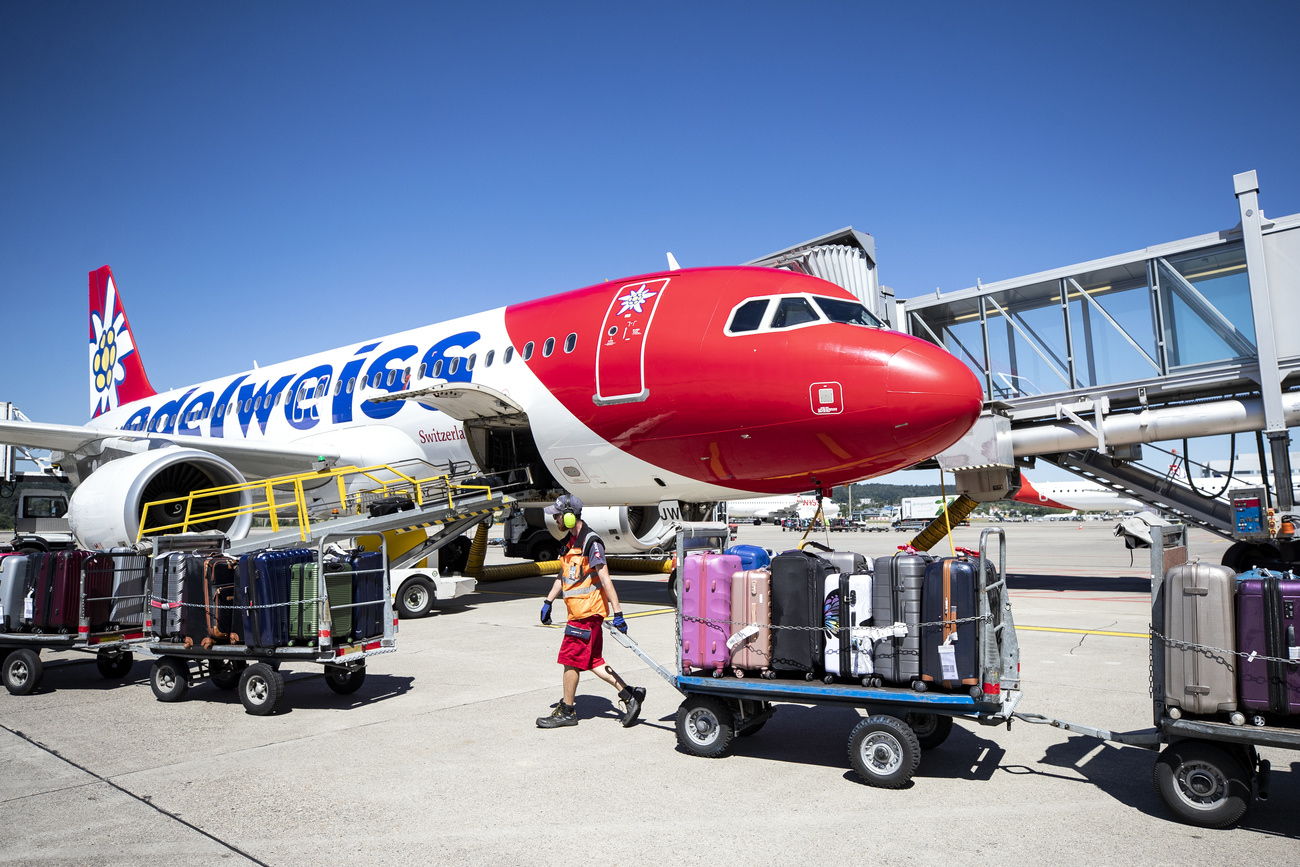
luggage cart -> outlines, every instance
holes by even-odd
[[[1016,713],[1014,717],[1028,723],[1047,725],[1109,742],[1159,752],[1153,779],[1162,800],[1179,821],[1207,828],[1222,828],[1239,820],[1255,799],[1268,800],[1271,763],[1259,757],[1257,747],[1300,750],[1300,729],[1266,725],[1256,716],[1257,725],[1243,713],[1232,714],[1229,721],[1184,718],[1179,709],[1165,707],[1164,620],[1162,589],[1166,570],[1186,560],[1186,525],[1152,526],[1150,667],[1154,728],[1128,732],[1117,732],[1030,713]],[[1203,652],[1221,652],[1220,648],[1199,648]]]
[[[86,598],[86,569],[84,563],[80,577],[78,630],[75,634],[68,632],[0,632],[0,679],[8,692],[16,696],[28,695],[39,687],[44,677],[44,663],[40,655],[42,650],[67,650],[95,654],[97,668],[103,677],[110,680],[122,680],[130,671],[134,662],[132,648],[147,640],[142,627],[148,594]],[[92,624],[88,616],[87,603],[106,602],[118,620]],[[96,557],[108,556],[116,560],[140,556],[128,552],[97,552]],[[148,569],[146,560],[139,567],[144,578]]]
[[[729,754],[736,738],[756,734],[782,703],[846,705],[863,709],[868,713],[849,736],[849,753],[853,768],[868,785],[895,789],[908,783],[919,765],[922,750],[936,747],[948,738],[955,716],[985,725],[1008,724],[1020,699],[1018,647],[1005,580],[1004,534],[1000,528],[990,528],[981,535],[978,565],[980,610],[978,628],[980,684],[963,693],[921,692],[908,687],[867,686],[785,679],[763,679],[689,675],[682,672],[682,599],[677,600],[675,672],[652,659],[631,639],[611,627],[611,636],[634,652],[685,697],[676,715],[677,741],[684,750],[700,757],[718,758]],[[685,552],[707,548],[719,550],[727,544],[727,525],[687,523],[678,534],[678,563],[685,563]],[[989,537],[998,538],[997,581],[986,581]]]
[[[391,593],[386,540],[381,547],[382,596],[378,602],[332,605],[324,591],[311,601],[317,605],[317,643],[307,646],[252,647],[238,644],[186,648],[181,642],[161,641],[152,635],[141,647],[143,653],[155,659],[150,678],[153,691],[158,701],[173,702],[183,700],[193,680],[206,677],[221,690],[237,689],[241,703],[250,715],[267,715],[274,712],[284,693],[284,680],[278,669],[285,662],[320,664],[324,669],[326,685],[338,695],[351,695],[364,684],[367,659],[396,650],[397,623]],[[362,639],[332,636],[331,609],[356,608],[368,605],[382,605],[382,635]],[[173,551],[212,551],[219,554],[224,548],[224,538],[194,534],[159,538],[158,554]],[[345,534],[328,534],[317,539],[316,559],[318,588],[325,587],[325,550],[331,539],[343,538]]]

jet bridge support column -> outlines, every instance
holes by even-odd
[[[1273,313],[1264,250],[1262,231],[1263,216],[1259,210],[1257,173],[1253,170],[1234,175],[1234,187],[1241,214],[1241,223],[1255,330],[1260,383],[1265,415],[1265,434],[1269,441],[1273,465],[1277,506],[1284,511],[1293,508],[1289,447],[1290,439],[1282,403],[1281,382],[1273,323]]]

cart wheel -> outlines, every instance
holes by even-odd
[[[848,752],[852,766],[866,784],[882,788],[899,788],[909,781],[920,762],[920,747],[911,728],[900,719],[886,715],[874,715],[864,719],[855,727],[849,739]]]
[[[100,673],[104,678],[112,680],[119,680],[128,675],[132,668],[134,662],[132,654],[127,652],[116,654],[100,653],[96,654],[96,664]]]
[[[924,750],[936,748],[948,739],[953,727],[953,720],[951,716],[929,713],[910,713],[905,721],[910,726],[917,738],[919,746]]]
[[[247,712],[254,715],[266,715],[273,712],[283,693],[283,677],[269,665],[260,661],[247,667],[241,675],[238,684],[240,699]]]
[[[678,744],[685,750],[694,755],[707,758],[719,758],[729,754],[734,732],[732,712],[722,700],[708,696],[690,696],[680,705],[676,717],[676,728]]]
[[[354,668],[339,666],[327,666],[325,677],[326,682],[330,689],[340,695],[349,695],[356,692],[365,681],[366,671],[364,665]]]
[[[432,607],[434,596],[434,589],[428,580],[422,577],[414,577],[403,584],[397,596],[397,609],[399,617],[403,619],[419,618],[427,615]]]
[[[1155,764],[1154,781],[1162,800],[1181,821],[1207,828],[1222,828],[1238,820],[1245,813],[1251,794],[1250,778],[1238,761],[1218,746],[1202,741],[1182,741],[1170,745],[1163,750]]]
[[[185,695],[189,687],[189,675],[187,662],[172,656],[163,656],[154,663],[151,673],[151,688],[158,700],[164,702],[179,702]]]
[[[10,694],[19,696],[30,694],[39,684],[43,675],[43,664],[37,652],[27,648],[18,648],[12,650],[4,660],[2,674],[3,684]]]
[[[209,665],[209,680],[219,689],[228,691],[235,689],[238,685],[242,674],[246,666],[246,662],[234,660],[213,660]]]

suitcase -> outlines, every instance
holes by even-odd
[[[201,643],[206,648],[218,643],[239,644],[239,636],[236,628],[234,586],[237,579],[237,560],[223,555],[210,555],[203,562],[204,605],[203,614],[207,636]]]
[[[413,510],[416,506],[410,497],[399,496],[377,500],[370,503],[368,509],[371,517],[377,517],[395,514],[399,512]]]
[[[741,558],[741,570],[748,571],[765,569],[769,567],[771,558],[767,550],[759,546],[743,544],[733,546],[724,550],[723,554],[735,555]]]
[[[1223,654],[1207,655],[1195,649],[1179,647],[1172,641],[1232,650],[1237,646],[1234,613],[1235,573],[1232,569],[1215,564],[1194,562],[1175,566],[1166,572],[1161,591],[1165,630],[1165,706],[1193,714],[1211,714],[1234,711],[1238,705],[1236,658]]]
[[[91,555],[89,551],[67,550],[44,555],[45,566],[35,585],[33,628],[36,633],[53,634],[65,634],[78,631],[80,616],[80,601],[82,566]]]
[[[1253,576],[1239,582],[1237,588],[1237,621],[1238,651],[1248,654],[1253,651],[1261,655],[1291,661],[1283,662],[1240,659],[1240,703],[1244,708],[1282,716],[1300,713],[1300,635],[1300,580],[1293,574],[1270,573]]]
[[[727,643],[730,653],[730,663],[738,677],[743,677],[743,672],[757,670],[765,677],[771,670],[771,572],[765,569],[743,571],[733,576],[730,614],[732,634]]]
[[[854,632],[854,627],[871,627],[873,577],[869,574],[853,574],[841,572],[825,577],[823,614],[826,631],[826,644],[824,652],[824,669],[829,674],[850,677],[859,677],[873,673],[873,642],[863,632]]]
[[[0,557],[0,632],[22,632],[24,621],[30,621],[30,608],[32,604],[33,576],[29,555],[14,553],[6,553]]]
[[[130,548],[120,547],[95,555],[108,559],[96,561],[101,564],[111,561],[113,573],[110,600],[109,623],[116,627],[143,627],[148,601],[149,559]]]
[[[383,607],[384,567],[381,552],[356,552],[350,559],[353,581],[352,635],[357,639],[363,640],[383,635]],[[347,634],[336,628],[331,631],[336,640],[344,639]]]
[[[918,681],[921,675],[921,639],[919,625],[922,621],[922,592],[926,567],[934,559],[928,555],[899,553],[892,556],[878,558],[875,562],[872,609],[872,626],[887,627],[896,622],[904,622],[908,627],[908,634],[901,638],[885,638],[874,647],[873,666],[877,677],[886,682],[908,684]]]
[[[112,625],[113,596],[115,568],[115,558],[108,552],[98,552],[87,558],[83,566],[84,576],[84,596],[82,604],[90,632],[94,633],[107,631]]]
[[[262,551],[241,556],[238,563],[235,590],[236,605],[241,609],[242,636],[246,646],[266,648],[283,645],[285,641],[284,630],[280,628],[280,615],[282,610],[278,605],[276,580],[280,572],[278,565],[283,553],[275,551]]]
[[[211,646],[207,624],[207,610],[209,603],[204,571],[206,556],[200,553],[188,552],[177,557],[181,594],[180,623],[179,634],[186,648],[203,645],[204,649]]]
[[[731,619],[733,575],[741,571],[741,556],[728,554],[694,553],[686,556],[680,575],[682,594],[682,670],[710,669],[719,674],[730,662],[731,652],[727,645],[732,633]]]
[[[851,574],[870,574],[874,571],[871,561],[863,555],[855,552],[833,550],[817,542],[809,541],[805,547],[815,548],[814,554],[819,557],[829,562],[837,572]]]
[[[150,581],[149,611],[146,620],[146,628],[159,639],[178,639],[181,631],[181,585],[183,552],[170,552],[153,558]]]
[[[927,564],[922,591],[922,623],[942,623],[942,626],[922,626],[921,631],[922,664],[921,681],[936,683],[945,689],[977,684],[977,621],[955,622],[978,614],[976,586],[976,560],[960,557],[939,559]],[[950,654],[950,664],[945,671],[944,658]],[[942,649],[951,646],[951,652]]]
[[[311,645],[316,643],[319,637],[319,600],[318,565],[313,562],[295,564],[292,568],[289,613],[289,636],[291,642]],[[350,569],[334,571],[327,569],[325,573],[325,592],[330,608],[331,633],[347,637],[352,631],[352,621],[353,577]]]
[[[775,670],[804,672],[808,676],[822,666],[825,645],[823,595],[825,578],[835,571],[830,563],[806,551],[794,550],[785,552],[773,558],[771,566],[772,583],[771,598],[773,633],[772,665]]]

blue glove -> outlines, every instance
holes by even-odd
[[[612,624],[614,628],[620,630],[622,633],[627,634],[628,628],[626,621],[622,612],[614,613],[612,620]]]
[[[551,617],[552,603],[549,601],[544,601],[542,605],[540,618],[543,625],[552,625]]]

